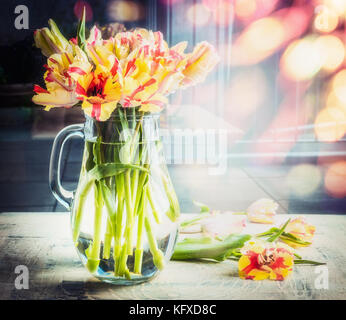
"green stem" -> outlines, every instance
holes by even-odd
[[[159,224],[161,223],[161,220],[158,212],[155,206],[152,196],[152,191],[150,187],[147,187],[147,195],[152,211],[152,213],[156,222]]]
[[[145,196],[147,192],[143,191],[141,200],[139,208],[138,219],[137,243],[136,245],[135,256],[134,273],[141,274],[142,265],[143,253],[143,234],[144,220],[146,215],[147,205],[147,199]]]
[[[150,222],[148,218],[149,217],[145,217],[145,227],[149,244],[149,247],[151,252],[153,256],[153,261],[156,267],[161,271],[164,267],[164,256],[161,250],[158,249],[157,245],[156,240],[152,232]]]
[[[122,224],[123,217],[124,201],[124,188],[123,181],[122,177],[117,176],[116,179],[118,201],[117,206],[116,220],[114,234],[114,261],[116,262],[120,255],[121,247]]]
[[[164,172],[162,172],[161,177],[163,184],[168,200],[170,204],[170,207],[166,214],[172,222],[175,222],[179,216],[180,212],[180,208],[178,200],[174,190],[171,183],[170,179],[166,176]]]
[[[136,198],[134,205],[134,209],[135,215],[138,211],[138,208],[142,193],[142,191],[146,182],[148,174],[147,172],[143,171],[142,171],[139,176],[137,187]],[[143,166],[147,169],[149,166],[150,165],[146,164]]]
[[[278,232],[273,235],[268,239],[266,240],[269,242],[273,242],[278,238],[279,238],[284,231],[286,227],[287,226],[291,219],[288,219],[286,222]]]
[[[110,258],[111,244],[113,236],[112,229],[112,224],[109,217],[108,216],[107,223],[106,231],[105,235],[103,251],[103,257],[104,259],[108,259]]]
[[[131,179],[131,191],[133,207],[135,205],[136,197],[136,193],[138,185],[138,183],[139,171],[135,169],[133,171],[133,175]]]
[[[94,232],[92,246],[88,248],[87,255],[88,258],[87,265],[88,270],[92,273],[96,272],[99,264],[100,258],[101,233],[102,216],[102,212],[103,202],[102,195],[100,190],[100,186],[99,182],[95,182],[95,204],[94,227]]]
[[[134,214],[132,206],[131,195],[131,174],[130,170],[127,170],[124,177],[125,181],[125,200],[127,219],[126,232],[127,252],[130,255],[132,255],[132,247],[133,249],[132,240],[132,234],[134,222]]]
[[[76,197],[78,200],[74,217],[73,229],[73,233],[72,238],[73,236],[73,241],[77,247],[78,243],[78,240],[80,231],[80,227],[81,225],[85,202],[88,194],[92,186],[94,181],[90,180],[89,180],[82,182],[79,194],[80,195]]]
[[[120,276],[128,275],[126,276],[129,277],[129,272],[127,266],[127,260],[128,256],[127,251],[127,243],[125,242],[121,250],[120,258],[117,269],[117,274]]]
[[[180,223],[180,227],[183,228],[194,225],[201,221],[201,220],[205,218],[210,217],[210,213],[208,212],[203,212],[198,215],[198,216],[188,220],[186,220]]]
[[[114,232],[113,231],[115,227],[116,223],[116,214],[114,205],[112,206],[111,202],[113,200],[111,192],[108,188],[105,182],[99,182],[103,200],[108,213],[106,230],[104,242],[103,257],[105,259],[109,259],[110,256],[111,244]]]

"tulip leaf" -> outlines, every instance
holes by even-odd
[[[287,243],[291,242],[294,243],[298,244],[302,246],[307,246],[311,245],[311,242],[301,240],[292,235],[293,234],[288,233],[284,233],[278,238],[283,241]]]
[[[100,187],[104,201],[109,217],[113,223],[114,218],[115,220],[116,207],[115,203],[116,203],[115,199],[114,194],[109,188],[105,182],[106,181],[103,181],[100,186]]]
[[[89,174],[89,179],[98,180],[109,177],[117,175],[123,172],[128,169],[135,169],[149,173],[149,170],[144,167],[136,165],[129,164],[115,163],[105,163],[103,164],[99,164],[97,165],[87,173]]]
[[[269,242],[273,242],[278,238],[279,238],[284,231],[291,219],[288,219],[286,222],[278,232],[273,235],[268,239],[266,240]]]
[[[85,7],[84,7],[82,16],[79,22],[77,32],[77,42],[79,47],[83,50],[85,50],[86,39],[85,32],[85,17],[86,11]]]
[[[319,262],[310,260],[297,259],[299,260],[294,260],[294,264],[297,265],[325,265],[327,264],[323,262]]]
[[[232,234],[222,241],[216,240],[209,237],[204,237],[196,239],[187,238],[176,244],[175,250],[172,257],[172,260],[179,260],[202,259],[210,259],[218,261],[222,261],[229,257],[232,253],[234,249],[243,247],[244,243],[252,237],[250,235],[240,234]]]

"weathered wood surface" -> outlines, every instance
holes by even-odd
[[[316,283],[318,275],[314,266],[296,266],[290,277],[282,282],[240,280],[237,275],[237,263],[229,260],[221,263],[205,262],[170,262],[164,271],[151,281],[143,284],[127,287],[121,287],[103,283],[89,275],[80,262],[71,240],[68,213],[2,213],[0,217],[0,299],[346,299],[346,216],[324,215],[309,215],[309,221],[315,225],[317,230],[313,246],[299,251],[306,259],[326,261],[329,274],[328,289],[319,289]],[[14,271],[17,265],[26,265],[29,270],[29,290],[19,290],[15,288],[14,282],[17,275]]]

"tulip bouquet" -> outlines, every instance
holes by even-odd
[[[60,32],[53,20],[49,20],[50,29],[46,28],[36,30],[34,36],[36,45],[48,59],[45,67],[47,71],[44,76],[46,89],[35,85],[34,91],[38,94],[33,97],[33,103],[45,106],[47,111],[55,106],[68,108],[80,104],[84,112],[89,116],[101,121],[106,121],[118,108],[124,110],[134,110],[139,114],[160,112],[167,103],[167,96],[178,89],[187,87],[203,81],[207,75],[218,62],[219,58],[213,46],[206,42],[199,43],[194,49],[192,53],[184,53],[188,42],[181,42],[170,48],[164,40],[161,32],[154,32],[143,29],[136,29],[131,32],[121,32],[108,39],[102,39],[101,31],[95,26],[90,30],[89,38],[85,39],[85,26],[83,19],[79,25],[77,38],[73,38],[68,41]]]
[[[159,140],[155,138],[157,134],[155,116],[167,103],[167,95],[180,88],[188,87],[204,80],[206,76],[215,66],[219,59],[213,46],[206,42],[199,43],[191,53],[184,53],[188,42],[182,42],[170,48],[164,40],[162,33],[141,29],[120,32],[107,39],[103,39],[101,30],[94,25],[87,38],[84,15],[79,24],[76,38],[68,40],[62,35],[54,21],[49,20],[50,27],[37,30],[34,35],[36,45],[47,58],[46,71],[44,77],[46,88],[35,85],[33,102],[45,106],[45,111],[57,107],[81,106],[91,126],[87,131],[90,137],[86,139],[80,179],[72,209],[72,219],[73,239],[90,272],[101,277],[113,270],[113,277],[131,277],[145,274],[144,261],[152,261],[157,269],[162,269],[164,261],[164,244],[155,239],[154,229],[159,230],[162,218],[159,213],[164,210],[164,216],[174,223],[179,215],[179,204],[166,168],[162,163],[162,146]],[[93,212],[91,232],[83,231],[89,212]],[[160,206],[160,193],[166,205]],[[150,252],[144,255],[146,243]]]

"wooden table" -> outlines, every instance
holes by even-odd
[[[73,245],[70,234],[69,217],[68,213],[1,213],[0,218],[0,299],[346,299],[346,216],[326,215],[308,215],[309,221],[317,227],[313,246],[299,251],[304,258],[327,262],[328,280],[328,289],[319,288],[318,280],[321,270],[313,266],[295,266],[294,272],[284,282],[241,280],[237,275],[237,262],[228,261],[220,263],[208,262],[179,262],[171,261],[158,277],[147,283],[128,287],[119,287],[103,283],[91,277],[81,264]],[[17,275],[14,270],[17,265],[26,265],[29,270],[29,290],[15,288],[14,282]],[[282,220],[288,216],[282,215]]]

